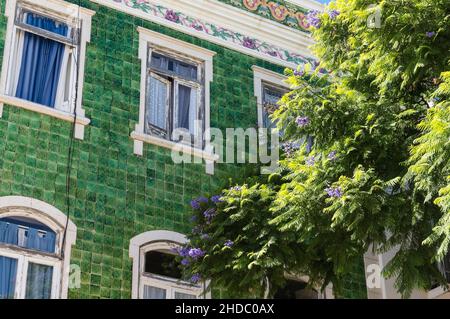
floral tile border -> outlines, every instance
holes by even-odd
[[[295,53],[289,51],[280,47],[273,45],[250,36],[244,35],[238,32],[227,29],[202,20],[191,17],[181,12],[170,9],[164,6],[151,3],[149,0],[102,0],[105,2],[111,2],[116,5],[121,5],[126,7],[127,11],[131,9],[149,14],[161,19],[164,19],[171,23],[181,26],[195,32],[201,33],[243,48],[265,56],[295,65],[302,65],[308,63],[314,62],[314,59]]]
[[[282,0],[218,0],[220,1],[233,6],[259,15],[278,22],[288,26],[294,28],[307,32],[310,27],[306,20],[306,14],[308,10],[288,3]]]

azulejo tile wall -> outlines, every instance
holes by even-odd
[[[220,128],[257,126],[256,102],[254,98],[252,64],[282,73],[283,68],[167,28],[85,0],[81,0],[81,5],[96,11],[92,24],[91,41],[87,48],[83,106],[91,123],[86,129],[84,141],[75,140],[71,179],[70,212],[66,206],[66,178],[71,124],[54,118],[6,105],[0,123],[0,196],[17,195],[32,197],[46,202],[67,213],[78,228],[77,241],[72,252],[71,263],[81,265],[81,288],[69,290],[69,298],[131,298],[131,273],[132,263],[128,253],[130,239],[145,231],[163,229],[184,233],[189,232],[190,199],[206,193],[213,193],[227,185],[230,177],[238,178],[253,173],[253,167],[218,164],[214,176],[206,175],[203,165],[173,165],[168,149],[145,144],[143,157],[133,156],[133,142],[129,136],[138,121],[139,112],[140,64],[138,57],[139,41],[137,27],[141,26],[217,52],[214,62],[214,80],[211,87],[211,125]],[[0,0],[2,11],[0,18],[0,51],[3,52],[6,27],[4,12],[5,0]],[[78,0],[69,1],[78,4]]]

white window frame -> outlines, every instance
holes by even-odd
[[[0,198],[0,219],[19,217],[33,219],[49,227],[52,231],[56,233],[56,245],[54,253],[41,252],[15,246],[6,244],[0,244],[0,256],[17,259],[17,267],[16,282],[14,298],[19,299],[25,298],[28,265],[30,262],[53,267],[51,299],[66,299],[68,295],[71,248],[75,244],[77,228],[73,222],[67,219],[66,215],[56,208],[46,203],[36,199],[20,196],[6,196]],[[64,246],[64,254],[62,257],[63,244]],[[64,242],[64,232],[67,236]],[[67,230],[65,227],[67,223]]]
[[[258,128],[264,128],[263,119],[264,106],[263,103],[263,96],[264,84],[266,83],[271,86],[278,87],[285,89],[289,91],[291,86],[287,83],[286,84],[287,77],[278,73],[256,66],[253,66],[252,69],[254,73],[254,94],[257,100]]]
[[[141,61],[141,77],[140,94],[139,121],[130,137],[134,140],[134,155],[143,156],[144,152],[143,147],[145,143],[151,144],[171,149],[175,149],[194,156],[204,159],[206,164],[206,172],[209,174],[214,174],[214,163],[219,158],[213,154],[210,143],[210,84],[213,79],[213,58],[217,52],[211,51],[144,28],[138,26],[139,38],[139,58]],[[181,55],[202,63],[204,70],[203,81],[204,79],[204,130],[205,148],[201,149],[179,143],[176,143],[164,138],[145,133],[146,90],[148,71],[147,62],[152,53],[151,48],[160,48],[167,52],[171,52],[175,55]]]
[[[132,292],[132,299],[142,299],[144,295],[144,286],[148,285],[166,290],[166,299],[174,299],[176,292],[192,295],[194,295],[199,299],[211,299],[211,292],[203,294],[205,286],[209,285],[209,281],[195,285],[181,280],[153,274],[145,273],[145,254],[150,251],[168,251],[174,248],[182,246],[188,242],[187,237],[177,232],[161,231],[149,231],[136,236],[130,240],[129,254],[133,261]]]
[[[91,19],[95,12],[91,10],[60,0],[6,0],[5,14],[8,20],[6,34],[3,61],[0,82],[0,117],[2,117],[3,109],[3,105],[5,104],[48,115],[66,121],[72,122],[76,119],[74,136],[78,139],[84,139],[84,127],[90,123],[89,119],[85,117],[85,111],[82,106],[86,49],[87,42],[90,42],[91,24]],[[32,8],[35,12],[50,16],[56,16],[71,25],[76,25],[80,28],[79,41],[77,48],[77,54],[79,73],[78,81],[76,105],[72,106],[70,112],[62,111],[64,105],[59,105],[55,108],[51,108],[40,104],[17,98],[10,94],[10,88],[11,84],[16,82],[13,77],[17,76],[12,73],[14,63],[20,59],[20,57],[16,59],[15,53],[18,48],[19,55],[22,53],[18,47],[21,42],[17,40],[18,30],[14,22],[16,10],[18,4],[22,4],[28,8]],[[72,100],[75,95],[74,89],[76,85],[75,72],[72,72],[70,82]],[[61,72],[64,72],[64,65]]]

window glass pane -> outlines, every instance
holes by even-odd
[[[20,62],[20,68],[15,95],[16,97],[40,104],[51,107],[55,106],[57,92],[64,54],[66,46],[62,43],[52,40],[27,32],[25,32],[23,43],[22,58]],[[54,25],[55,32],[59,32],[59,28]],[[51,28],[51,22],[46,27]]]
[[[151,75],[148,82],[147,110],[146,115],[148,124],[159,128],[165,131],[167,128],[166,120],[168,111],[168,103],[167,98],[169,89],[167,83]]]
[[[178,292],[175,292],[175,299],[197,299],[197,297],[195,295],[182,293]]]
[[[159,288],[145,285],[144,288],[144,294],[143,299],[166,299],[166,290],[164,289]]]
[[[15,286],[16,282],[17,266],[17,260],[8,257],[0,256],[0,299],[10,299],[14,298]]]
[[[32,263],[28,263],[28,269],[26,287],[26,292],[25,299],[50,299],[51,297],[53,267],[49,266]]]
[[[263,91],[263,128],[276,128],[276,122],[271,121],[270,117],[278,108],[278,102],[283,96],[286,92],[280,88],[277,88],[269,86],[264,86]]]
[[[56,233],[46,226],[32,219],[15,217],[16,218],[6,218],[0,219],[0,243],[15,245],[24,248],[47,252],[54,253],[56,248]]]
[[[177,279],[181,279],[182,277],[181,271],[178,264],[176,260],[176,256],[172,254],[158,251],[150,251],[145,254],[145,266],[144,272],[163,276]]]
[[[25,12],[22,22],[28,25],[42,29],[46,31],[49,31],[58,35],[67,36],[68,32],[68,25],[64,23],[55,20],[35,13],[29,12]]]
[[[186,129],[193,135],[195,135],[195,121],[197,118],[197,90],[183,85],[178,85],[178,107],[176,115],[177,121],[175,128],[182,128]]]
[[[160,70],[163,71],[169,72],[189,80],[198,80],[198,66],[194,65],[168,57],[162,55],[157,53],[152,53],[151,66]]]

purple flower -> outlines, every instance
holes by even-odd
[[[223,202],[222,197],[221,195],[215,195],[211,197],[211,201],[217,204],[218,203]]]
[[[327,155],[327,158],[332,161],[334,161],[336,159],[337,155],[337,151],[333,151],[331,152]]]
[[[203,214],[206,220],[211,221],[216,214],[216,210],[213,208],[209,208],[211,209],[207,209]]]
[[[197,200],[198,202],[203,203],[208,203],[209,201],[209,199],[203,196],[201,198],[200,196]]]
[[[180,255],[178,256],[184,257],[188,257],[189,255],[190,248],[188,247],[183,247],[181,248],[174,248],[176,249],[178,254]]]
[[[293,142],[289,141],[284,143],[281,145],[282,150],[289,156],[294,152],[298,150],[300,148],[300,144],[297,142]]]
[[[316,162],[316,158],[313,156],[309,157],[308,157],[305,162],[307,166],[313,166],[315,163]]]
[[[338,198],[342,197],[342,191],[340,187],[335,188],[329,187],[331,188],[326,188],[325,191],[327,192],[328,196],[334,198]]]
[[[199,282],[201,280],[201,276],[199,274],[195,274],[191,277],[190,281],[195,284]]]
[[[188,254],[190,258],[196,259],[205,255],[205,252],[199,248],[194,248],[190,249]]]
[[[426,32],[426,36],[429,38],[431,38],[435,36],[436,34],[436,32],[432,31],[428,31],[430,32]]]
[[[256,42],[255,40],[248,37],[244,37],[243,42],[244,43],[242,43],[244,47],[254,50],[257,48]]]
[[[333,20],[338,16],[340,15],[340,11],[336,10],[331,10],[329,13],[330,18]]]
[[[190,219],[191,221],[192,222],[196,222],[198,220],[197,216],[193,215],[193,217],[192,215]]]
[[[200,209],[200,203],[196,200],[192,200],[191,203],[190,202],[192,208],[196,210]]]
[[[165,19],[166,19],[170,21],[178,23],[180,19],[177,13],[172,10],[168,10],[165,15]]]
[[[211,237],[207,234],[202,234],[201,237],[202,240],[209,240],[210,238]]]
[[[309,25],[314,27],[316,28],[320,28],[321,24],[321,21],[319,17],[320,12],[316,10],[310,10],[306,16],[306,20]]]
[[[295,70],[293,74],[295,75],[293,76],[303,76],[304,75],[304,71]]]
[[[185,258],[183,260],[182,258],[181,265],[186,266],[188,266],[190,263],[189,259]]]
[[[296,123],[299,127],[303,127],[307,126],[310,122],[310,119],[308,117],[304,116],[300,116],[296,118]]]
[[[237,186],[230,188],[235,191],[241,191],[242,188],[240,186]]]
[[[234,242],[230,240],[227,240],[224,244],[224,246],[229,247],[231,248],[234,244]]]

